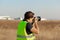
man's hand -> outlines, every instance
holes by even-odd
[[[34,24],[33,24],[36,29],[39,35],[39,30],[38,23],[38,19],[36,17],[35,20]]]

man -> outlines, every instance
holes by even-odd
[[[25,13],[24,16],[24,20],[20,21],[18,25],[17,36],[17,40],[34,40],[35,36],[32,34],[39,34],[39,29],[37,24],[37,20],[34,16],[34,13],[30,11],[29,11]]]

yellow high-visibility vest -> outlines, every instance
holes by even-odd
[[[25,21],[20,21],[18,25],[17,34],[17,40],[34,40],[35,38],[36,37],[32,34],[30,34],[28,35],[26,31],[26,26],[27,22]]]

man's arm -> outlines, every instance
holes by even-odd
[[[39,34],[39,29],[37,21],[37,19],[35,19],[35,22],[33,24],[33,29],[32,27],[31,31],[37,33],[35,34]]]
[[[32,28],[31,29],[32,32],[36,34],[39,34],[39,30],[38,25],[37,23],[34,23]]]
[[[35,34],[38,34],[38,30],[34,27],[36,26],[31,24],[32,23],[27,23],[27,27],[26,28],[28,35],[30,31],[31,34],[31,32]]]
[[[34,27],[32,27],[31,32],[33,32],[35,34],[39,34],[38,30]]]
[[[38,22],[34,23],[36,29],[39,31],[38,23],[36,23]]]

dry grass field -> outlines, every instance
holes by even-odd
[[[42,21],[38,22],[38,23],[40,30],[40,34],[38,35],[34,35],[36,36],[36,40],[60,40],[60,20],[53,20],[49,21]],[[17,20],[0,20],[0,40],[16,40],[16,32],[19,21]]]

